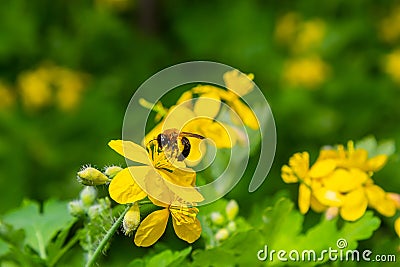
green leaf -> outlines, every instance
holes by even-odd
[[[137,267],[141,266],[152,267],[177,266],[181,266],[180,265],[190,253],[192,249],[193,248],[189,247],[181,251],[177,251],[173,252],[170,250],[166,250],[162,252],[146,258],[144,259],[136,259],[129,264],[130,267]]]
[[[37,252],[38,252],[41,258],[45,259],[47,256],[46,248],[52,238],[61,230],[69,225],[74,219],[68,212],[67,207],[67,202],[56,201],[54,200],[49,200],[43,204],[43,211],[41,214],[39,204],[32,201],[25,201],[23,206],[6,214],[3,219],[7,223],[13,226],[14,229],[22,229],[26,232],[25,244],[28,245]]]
[[[249,229],[248,231],[238,232],[229,237],[219,247],[203,250],[197,249],[192,254],[193,260],[193,266],[256,266],[260,264],[260,262],[257,258],[257,251],[263,247],[261,232],[255,229]]]
[[[9,248],[8,244],[1,239],[0,240],[0,258],[5,255],[9,252]]]
[[[265,246],[267,245],[269,251],[274,250],[283,250],[288,253],[293,250],[297,250],[300,254],[304,251],[309,250],[315,251],[317,259],[320,256],[322,251],[330,248],[334,249],[338,249],[337,243],[339,239],[344,239],[347,244],[344,249],[355,249],[357,246],[357,241],[367,239],[372,236],[373,232],[379,227],[380,223],[379,218],[373,216],[371,211],[366,212],[364,216],[355,222],[344,222],[342,227],[338,228],[337,224],[338,218],[331,220],[323,220],[309,229],[304,234],[302,231],[303,217],[297,210],[293,209],[293,203],[287,199],[279,199],[273,207],[265,210],[263,217],[264,227],[262,228]],[[275,254],[275,258],[266,258],[267,262],[271,264],[297,265],[297,262],[279,262]],[[328,260],[327,255],[324,259],[317,262],[310,262],[310,266],[322,263]]]

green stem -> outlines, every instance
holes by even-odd
[[[103,238],[94,252],[91,257],[89,257],[85,267],[90,267],[94,265],[96,261],[103,251],[105,247],[112,237],[117,230],[120,226],[126,213],[127,213],[130,207],[130,205],[128,205],[111,227]]]
[[[53,267],[66,252],[70,250],[70,248],[76,244],[79,240],[79,235],[76,234],[67,244],[63,247],[62,248],[54,258],[53,256],[53,258],[49,264],[49,267]]]

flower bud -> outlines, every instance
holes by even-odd
[[[140,223],[140,213],[139,206],[136,201],[130,208],[123,218],[123,226],[125,235],[129,235],[134,231],[136,230]]]
[[[77,173],[77,177],[79,182],[85,185],[92,186],[98,185],[102,185],[110,182],[110,179],[104,174],[98,170],[92,167],[86,167]]]
[[[216,225],[223,225],[225,221],[225,219],[220,212],[212,212],[210,215],[212,223]]]
[[[227,228],[231,233],[236,231],[237,229],[236,223],[234,221],[230,221],[227,226]]]
[[[215,238],[218,242],[226,240],[229,236],[229,231],[227,229],[223,228],[221,229],[219,229],[215,235]]]
[[[232,200],[229,201],[226,207],[226,212],[228,220],[234,220],[234,219],[237,215],[239,211],[239,207],[236,201],[232,199]]]
[[[111,166],[106,168],[104,173],[111,179],[115,177],[121,170],[122,170],[124,169],[118,166]]]
[[[97,190],[94,188],[90,186],[86,186],[80,193],[80,198],[83,205],[87,207],[91,206],[94,202],[97,196]]]
[[[103,210],[101,206],[102,205],[97,204],[95,205],[94,205],[90,207],[89,206],[88,212],[87,212],[90,219],[93,220],[99,217],[99,215],[100,217]]]
[[[78,200],[75,200],[68,203],[68,210],[71,215],[76,217],[80,217],[80,216],[84,215],[85,212],[84,207],[82,201]]]
[[[338,216],[339,212],[339,208],[337,207],[329,207],[325,212],[325,217],[327,220],[331,220]]]

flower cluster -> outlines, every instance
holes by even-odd
[[[375,184],[372,178],[374,172],[378,171],[386,164],[388,157],[382,154],[369,158],[367,150],[354,147],[354,143],[349,141],[346,149],[340,144],[336,149],[330,148],[321,150],[319,156],[314,164],[310,168],[309,163],[309,154],[306,152],[296,154],[291,157],[288,165],[282,166],[282,179],[287,183],[300,183],[298,200],[301,213],[305,214],[310,208],[317,212],[326,212],[326,216],[330,218],[339,214],[345,220],[350,221],[354,221],[360,218],[365,212],[368,207],[373,208],[381,214],[390,217],[395,215],[396,210],[399,206],[399,195],[394,193],[387,193],[379,186]]]
[[[287,60],[283,67],[283,73],[282,77],[284,82],[290,86],[295,88],[302,87],[309,89],[315,89],[325,82],[329,75],[330,69],[329,65],[316,52],[321,46],[326,34],[326,24],[322,19],[318,18],[306,20],[302,19],[300,14],[289,12],[278,19],[275,29],[275,38],[277,43],[287,48],[294,57]]]
[[[87,83],[87,75],[62,67],[51,64],[44,64],[35,70],[25,71],[18,76],[17,86],[20,93],[22,102],[25,108],[30,111],[40,110],[41,109],[53,105],[64,111],[72,110],[79,102],[83,91]]]

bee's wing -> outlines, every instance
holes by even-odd
[[[181,132],[180,134],[181,138],[183,136],[187,137],[191,137],[201,139],[205,139],[205,137],[201,135],[193,133],[187,132]]]

